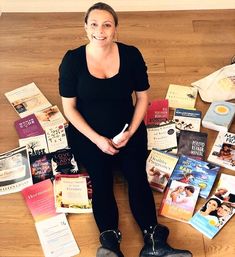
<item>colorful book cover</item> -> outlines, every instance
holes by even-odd
[[[148,150],[153,150],[151,149],[155,148],[162,151],[169,152],[175,149],[176,151],[177,147],[177,140],[175,124],[174,122],[170,122],[158,125],[147,126],[148,146]]]
[[[174,84],[170,84],[168,88],[167,93],[165,98],[168,99],[169,103],[169,107],[173,109],[178,108],[190,109],[194,109],[198,92],[196,88],[189,86],[178,85]]]
[[[36,222],[47,219],[56,215],[57,215],[55,207],[55,204],[53,186],[52,181],[48,179],[41,182],[28,187],[22,190],[21,192],[32,215],[35,221]]]
[[[171,175],[170,180],[175,180],[195,186],[199,187],[200,189],[200,196],[204,198],[208,197],[214,184],[216,178],[221,167],[207,162],[205,161],[196,160],[184,155],[181,155]]]
[[[194,159],[200,160],[204,160],[205,159],[205,155],[207,142],[207,133],[193,131],[181,130],[179,136],[178,146],[178,150],[177,155],[186,155]]]
[[[55,204],[57,212],[74,213],[92,213],[92,189],[90,180],[88,175],[81,174],[77,175],[55,175],[54,186]]]
[[[208,157],[208,161],[232,170],[235,170],[235,134],[233,133],[220,131],[217,136],[210,153]]]
[[[36,111],[40,111],[52,105],[51,104],[36,85],[33,81],[32,83],[22,86],[11,91],[5,93],[5,95],[8,100],[20,117],[22,118],[26,116],[35,113]]]
[[[174,181],[171,181],[170,185],[166,190],[163,197],[160,207],[159,212],[160,215],[173,219],[184,222],[188,222],[193,215],[200,189],[199,187],[194,186],[177,181],[173,180]]]
[[[220,199],[215,196],[213,196],[209,198],[209,199],[193,216],[190,220],[189,223],[190,224],[196,229],[202,233],[207,237],[211,239],[218,233],[231,218],[234,214],[235,213],[235,209],[231,204]]]
[[[10,151],[0,154],[0,195],[3,195],[18,192],[27,187],[32,185],[32,178],[30,169],[29,158],[27,150],[25,146],[23,147],[16,148]]]
[[[16,120],[14,123],[16,130],[19,136],[19,138],[24,138],[31,137],[44,134],[45,133],[43,129],[35,115],[34,113],[23,118]]]
[[[163,192],[167,184],[173,170],[178,160],[178,157],[153,149],[150,153],[147,159],[146,166],[146,170],[148,178],[149,183],[152,189],[154,189],[160,192]]]
[[[169,111],[168,100],[166,99],[156,99],[158,100],[154,100],[149,104],[144,120],[146,125],[158,125],[162,122],[166,122],[169,118]]]
[[[219,131],[223,131],[227,132],[233,120],[235,113],[235,104],[229,102],[223,101],[214,101],[216,102],[212,102],[207,111],[202,121],[202,125],[203,127]]]
[[[201,111],[195,110],[184,109],[180,108],[176,108],[174,113],[173,120],[174,121],[176,126],[176,130],[177,134],[179,134],[181,130],[185,130],[194,131],[200,132],[201,120]]]

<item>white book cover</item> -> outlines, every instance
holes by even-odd
[[[5,95],[8,100],[20,117],[22,118],[29,115],[46,108],[51,106],[51,104],[36,85],[33,81],[32,83],[26,85],[5,93]]]
[[[213,145],[210,153],[208,157],[208,161],[219,165],[228,169],[235,170],[235,134],[233,133],[220,131],[218,134],[216,139]]]

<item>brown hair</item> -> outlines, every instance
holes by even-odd
[[[87,23],[87,22],[90,12],[94,10],[103,10],[109,12],[112,16],[114,20],[115,26],[116,28],[118,25],[118,17],[116,13],[113,8],[109,5],[105,3],[101,2],[97,2],[99,3],[96,3],[90,7],[87,11],[85,15],[85,20],[84,18],[86,25]]]

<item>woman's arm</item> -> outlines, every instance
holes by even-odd
[[[123,134],[118,144],[115,144],[115,147],[119,148],[125,146],[131,137],[136,131],[143,120],[148,106],[148,91],[147,90],[143,91],[135,92],[136,97],[136,101],[134,113],[130,124],[129,125],[128,130],[125,132]]]
[[[77,98],[75,97],[70,98],[62,97],[62,104],[64,112],[64,113],[67,118],[75,128],[79,131],[89,139],[95,144],[104,152],[111,155],[118,153],[118,150],[113,147],[111,140],[99,134],[89,126],[89,125],[77,109],[76,104]]]

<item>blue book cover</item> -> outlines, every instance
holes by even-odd
[[[207,111],[202,121],[202,126],[211,129],[218,131],[228,131],[232,121],[235,114],[235,104],[229,102],[223,101],[214,101],[216,102],[212,102]]]
[[[200,187],[200,193],[199,195],[204,198],[207,198],[210,193],[211,190],[217,176],[219,169],[220,171],[220,166],[215,165],[205,161],[197,160],[196,160],[184,155],[181,155],[171,175],[170,180],[170,181],[174,180]]]

